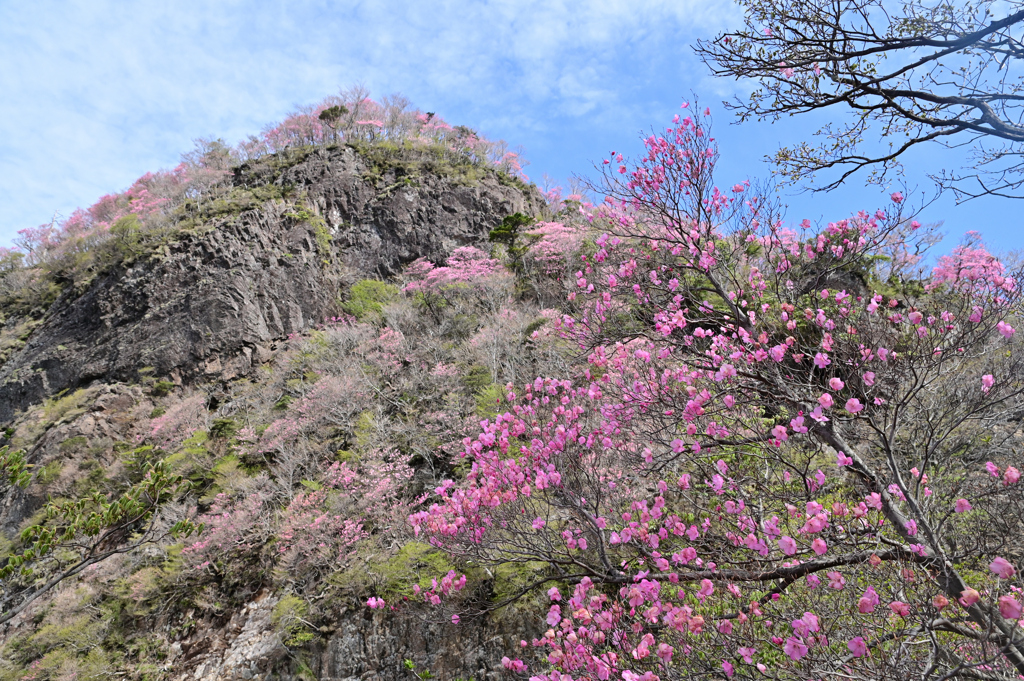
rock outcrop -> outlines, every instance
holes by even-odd
[[[416,171],[427,161],[406,150],[387,162],[369,160],[349,146],[314,151],[291,165],[273,157],[235,170],[234,182],[237,187],[268,185],[287,188],[289,201],[268,201],[258,208],[215,220],[201,231],[183,232],[156,253],[96,278],[84,292],[66,290],[21,348],[0,367],[0,424],[9,422],[17,411],[63,390],[77,388],[95,380],[134,381],[143,367],[177,382],[243,376],[267,359],[274,341],[308,328],[337,312],[342,289],[357,278],[396,273],[403,264],[421,257],[439,261],[459,245],[482,245],[488,233],[505,215],[516,212],[536,214],[542,205],[539,193],[526,190],[493,170],[472,166],[472,175]]]

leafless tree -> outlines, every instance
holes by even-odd
[[[835,117],[815,133],[816,140],[780,148],[774,158],[778,173],[787,183],[800,183],[814,191],[831,190],[859,171],[867,171],[870,182],[881,183],[900,169],[908,151],[926,142],[970,150],[970,164],[964,168],[928,173],[941,189],[951,189],[959,202],[985,195],[1024,198],[1024,86],[1019,59],[1024,58],[1024,4],[1018,1],[996,3],[989,0],[948,1],[832,0],[739,0],[745,12],[745,27],[696,44],[696,53],[717,75],[759,81],[748,100],[726,102],[742,119],[777,120],[783,116],[823,110]],[[871,137],[880,132],[880,145]],[[819,179],[821,171],[835,171]]]

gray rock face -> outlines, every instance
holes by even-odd
[[[394,612],[374,612],[364,608],[358,611],[343,613],[337,630],[301,656],[309,670],[321,681],[403,681],[414,677],[406,665],[406,660],[412,662],[417,672],[429,671],[435,679],[489,681],[509,678],[500,661],[505,656],[529,656],[533,650],[520,650],[519,643],[522,638],[533,639],[541,633],[535,626],[537,620],[512,621],[476,620],[458,625],[426,622],[424,613],[413,610]],[[227,624],[218,628],[209,628],[201,624],[190,638],[168,645],[169,654],[165,670],[174,681],[205,681],[261,679],[297,680],[303,677],[270,623],[270,614],[277,600],[269,596],[261,597],[235,613]]]
[[[542,204],[538,193],[525,193],[493,172],[477,169],[474,180],[410,172],[408,163],[382,169],[347,147],[315,152],[291,167],[274,169],[266,162],[237,170],[234,182],[242,187],[273,183],[293,188],[293,205],[269,202],[261,208],[220,220],[205,232],[182,235],[158,255],[98,278],[80,296],[65,292],[22,348],[0,368],[0,425],[10,421],[17,411],[62,390],[79,387],[97,379],[132,381],[143,366],[181,382],[219,377],[228,379],[245,374],[265,360],[274,341],[315,325],[336,312],[342,288],[360,278],[398,273],[403,264],[421,257],[440,261],[457,246],[485,243],[487,232],[511,212],[538,213]],[[328,245],[322,228],[294,217],[297,205],[317,212],[332,237]]]

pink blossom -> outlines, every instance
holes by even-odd
[[[867,614],[872,613],[879,602],[879,599],[877,594],[873,588],[869,586],[865,592],[858,601],[858,611],[862,614]]]
[[[854,414],[859,412],[863,410],[864,408],[863,404],[856,398],[851,398],[846,402],[845,407],[846,411]]]
[[[816,353],[814,359],[814,363],[818,368],[823,369],[830,365],[831,361],[827,353]]]
[[[866,371],[862,376],[863,381],[866,386],[873,386],[875,381],[875,373],[870,371]]]
[[[961,596],[958,600],[961,605],[966,608],[971,606],[979,601],[981,597],[978,591],[972,588],[967,588],[961,592]]]
[[[910,610],[908,605],[900,601],[894,601],[889,604],[890,610],[895,614],[901,617],[908,617],[910,614]]]
[[[807,655],[808,651],[808,647],[800,640],[794,637],[789,637],[786,642],[784,648],[784,653],[794,661],[798,661]]]
[[[832,396],[828,393],[823,393],[817,400],[823,409],[829,409],[833,406],[834,402]]]
[[[836,571],[829,571],[826,575],[829,580],[829,587],[836,590],[842,590],[845,585],[845,579],[843,575]]]
[[[1019,470],[1012,466],[1009,466],[1004,473],[1003,478],[1004,484],[1008,486],[1016,483],[1020,478],[1020,474]]]
[[[1000,321],[997,325],[998,332],[1006,338],[1012,337],[1016,330],[1011,326],[1005,323],[1005,321]]]
[[[782,536],[778,541],[779,546],[785,555],[794,555],[797,549],[795,540],[788,536]]]
[[[829,385],[832,390],[838,391],[843,389],[844,383],[839,377],[834,377],[829,380]]]
[[[553,602],[556,601],[560,601],[562,598],[560,593],[557,587],[552,587],[547,591],[549,599]]]
[[[819,537],[814,539],[811,546],[813,551],[818,555],[824,555],[827,551],[827,544],[825,540]]]
[[[891,195],[891,200],[898,205],[900,203],[905,199],[901,192],[896,192]]]
[[[772,436],[776,439],[782,441],[788,441],[788,434],[787,430],[785,426],[780,424],[775,426],[772,430]]]
[[[842,466],[848,466],[853,464],[853,459],[842,452],[837,452],[837,465]]]
[[[1015,596],[1007,594],[998,598],[998,605],[1001,616],[1010,620],[1015,620],[1020,619],[1022,612],[1022,606]]]
[[[963,513],[971,510],[973,508],[967,499],[961,498],[956,501],[954,509],[956,513]]]
[[[800,618],[791,622],[791,627],[798,636],[805,637],[816,632],[820,631],[820,620],[814,613],[805,611],[804,615]]]
[[[993,462],[989,461],[985,465],[986,470],[994,477],[999,477],[999,468]]]
[[[1015,573],[1014,567],[1004,558],[1000,557],[996,557],[990,564],[989,569],[1002,580],[1011,579]]]
[[[545,527],[546,523],[543,518],[537,517],[532,521],[532,526],[535,530],[539,530]]]
[[[982,389],[983,393],[988,393],[994,384],[994,378],[992,374],[987,374],[982,376]]]
[[[850,652],[857,658],[862,657],[867,654],[867,646],[863,638],[858,636],[848,641],[847,646]]]

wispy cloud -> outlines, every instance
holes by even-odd
[[[740,91],[734,82],[710,79],[689,48],[694,41],[740,22],[739,10],[728,0],[521,0],[359,1],[293,0],[287,1],[193,0],[123,3],[110,0],[38,0],[31,3],[0,3],[0,196],[0,244],[9,240],[16,230],[48,220],[54,210],[66,214],[108,192],[124,188],[145,171],[174,165],[196,136],[219,136],[234,142],[281,118],[296,105],[311,103],[343,87],[361,82],[377,96],[401,91],[420,107],[526,147],[533,175],[544,171],[560,177],[589,168],[588,160],[634,141],[636,130],[665,122],[692,89],[710,104]],[[757,160],[778,145],[773,135],[801,135],[804,125],[720,130],[738,164],[726,169],[732,174],[764,174]]]

